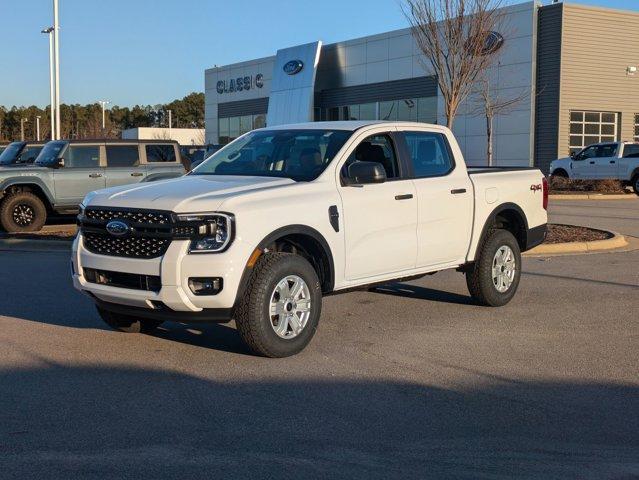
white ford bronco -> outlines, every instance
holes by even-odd
[[[317,329],[324,294],[402,279],[409,279],[450,268],[465,273],[469,291],[480,305],[501,306],[513,299],[521,274],[521,253],[544,241],[546,231],[547,183],[541,171],[531,168],[489,168],[467,169],[455,138],[446,127],[417,123],[383,122],[320,122],[259,129],[239,137],[180,179],[110,188],[89,193],[82,203],[78,220],[80,228],[73,247],[73,280],[76,288],[91,295],[103,320],[113,328],[127,332],[151,331],[164,321],[197,322],[227,322],[234,319],[242,340],[251,351],[268,357],[282,357],[298,353],[308,344]]]

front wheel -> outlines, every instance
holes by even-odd
[[[125,333],[150,333],[161,325],[162,321],[147,319],[142,319],[128,315],[114,313],[97,307],[98,313],[105,323],[113,329]]]
[[[490,306],[502,306],[508,303],[514,296],[519,284],[521,272],[521,255],[518,242],[512,234],[505,230],[493,230],[486,238],[470,271],[466,272],[466,280],[469,292],[474,299],[483,305]]]
[[[237,328],[243,342],[253,353],[268,357],[284,357],[293,355],[303,350],[315,334],[321,313],[322,296],[320,283],[317,274],[309,262],[301,256],[288,253],[266,253],[257,262],[246,289],[234,315]]]
[[[639,174],[636,174],[632,179],[631,181],[632,187],[635,193],[635,194],[639,195]]]
[[[16,233],[35,232],[41,230],[47,218],[47,210],[41,199],[31,192],[25,191],[10,194],[4,198],[0,207],[0,222],[5,231],[12,233]]]

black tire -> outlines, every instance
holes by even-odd
[[[466,280],[469,292],[474,299],[482,305],[491,306],[502,306],[508,303],[514,297],[519,284],[521,272],[521,254],[519,244],[513,235],[509,231],[497,229],[492,231],[488,234],[481,247],[475,262],[466,274]],[[504,246],[509,247],[514,255],[515,265],[514,279],[506,291],[500,292],[493,281],[493,263],[496,253]]]
[[[35,232],[41,230],[47,219],[47,210],[41,199],[31,192],[19,192],[10,194],[3,199],[0,208],[0,223],[5,231],[13,233]]]
[[[151,333],[160,326],[163,322],[158,320],[142,319],[132,316],[114,313],[96,307],[100,316],[107,325],[115,330],[126,333]]]
[[[237,307],[234,316],[238,332],[245,345],[255,354],[267,357],[278,358],[294,355],[304,349],[314,335],[320,319],[322,298],[321,287],[317,274],[309,262],[301,256],[288,253],[266,253],[260,257],[249,280],[246,290]],[[271,316],[270,307],[271,297],[279,282],[291,275],[299,276],[305,283],[308,288],[310,296],[310,315],[306,324],[296,337],[287,339],[276,335],[273,324],[275,318]]]
[[[632,179],[631,182],[632,187],[635,194],[639,195],[639,174],[635,174]]]
[[[564,178],[568,179],[569,177],[568,173],[563,169],[557,169],[550,175],[556,177]]]

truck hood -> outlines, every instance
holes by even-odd
[[[215,211],[228,198],[248,192],[253,192],[288,185],[295,184],[293,180],[285,178],[238,176],[187,175],[176,179],[136,184],[105,189],[89,193],[84,201],[85,206],[121,207],[172,211],[178,213],[193,213]]]

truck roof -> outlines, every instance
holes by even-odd
[[[367,126],[374,125],[389,125],[391,126],[400,125],[404,126],[409,125],[421,126],[422,127],[429,124],[413,122],[395,121],[371,120],[357,120],[355,121],[327,121],[300,123],[274,126],[270,127],[268,126],[263,129],[266,130],[300,129],[315,130],[341,130],[354,131]]]

